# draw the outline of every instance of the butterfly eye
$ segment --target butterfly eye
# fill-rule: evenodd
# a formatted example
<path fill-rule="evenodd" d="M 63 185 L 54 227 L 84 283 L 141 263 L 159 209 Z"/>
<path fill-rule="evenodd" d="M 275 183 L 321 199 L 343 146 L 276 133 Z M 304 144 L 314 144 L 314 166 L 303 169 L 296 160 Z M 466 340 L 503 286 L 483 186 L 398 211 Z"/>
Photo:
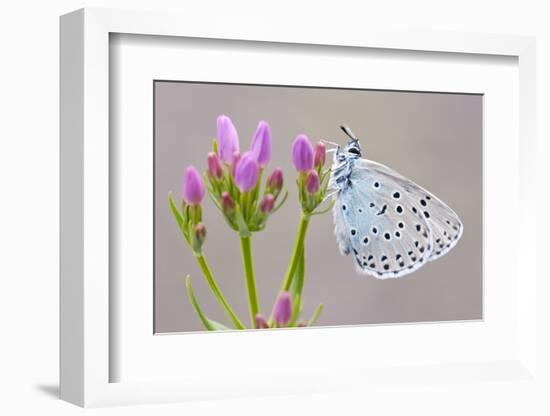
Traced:
<path fill-rule="evenodd" d="M 357 148 L 353 147 L 349 149 L 348 152 L 356 155 L 360 155 L 360 151 Z"/>

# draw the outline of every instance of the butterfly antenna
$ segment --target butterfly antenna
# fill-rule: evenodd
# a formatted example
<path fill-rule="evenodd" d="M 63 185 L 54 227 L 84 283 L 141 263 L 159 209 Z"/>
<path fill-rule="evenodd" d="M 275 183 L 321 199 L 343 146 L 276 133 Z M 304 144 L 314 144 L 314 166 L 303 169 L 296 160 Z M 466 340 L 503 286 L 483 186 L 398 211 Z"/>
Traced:
<path fill-rule="evenodd" d="M 354 134 L 351 130 L 347 125 L 341 125 L 340 127 L 345 134 L 351 139 L 356 142 L 358 142 L 358 140 Z"/>

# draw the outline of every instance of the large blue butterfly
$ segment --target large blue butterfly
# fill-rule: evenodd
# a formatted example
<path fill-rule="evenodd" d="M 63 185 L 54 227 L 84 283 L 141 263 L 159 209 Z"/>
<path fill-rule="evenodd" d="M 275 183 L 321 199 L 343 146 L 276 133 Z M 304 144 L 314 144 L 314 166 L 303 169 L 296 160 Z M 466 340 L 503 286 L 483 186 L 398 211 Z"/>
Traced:
<path fill-rule="evenodd" d="M 359 141 L 349 128 L 342 126 L 343 131 L 347 134 L 350 140 L 342 151 L 338 146 L 335 150 L 330 187 L 336 192 L 336 200 L 333 209 L 336 236 L 342 256 L 352 254 L 358 272 L 371 275 L 380 279 L 400 277 L 413 272 L 425 264 L 442 256 L 455 246 L 463 233 L 463 224 L 455 212 L 439 199 L 415 183 L 384 165 L 363 158 Z"/>

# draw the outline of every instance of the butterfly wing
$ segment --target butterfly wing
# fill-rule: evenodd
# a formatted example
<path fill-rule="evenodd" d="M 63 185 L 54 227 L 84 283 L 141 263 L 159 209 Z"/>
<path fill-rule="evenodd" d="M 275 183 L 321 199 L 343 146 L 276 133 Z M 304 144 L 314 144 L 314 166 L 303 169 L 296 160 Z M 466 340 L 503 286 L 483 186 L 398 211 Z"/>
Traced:
<path fill-rule="evenodd" d="M 456 213 L 431 193 L 386 166 L 364 159 L 354 161 L 347 186 L 339 192 L 334 209 L 335 231 L 342 255 L 353 253 L 357 270 L 381 279 L 404 276 L 416 270 L 424 264 L 445 254 L 456 244 L 462 234 L 463 226 Z"/>
<path fill-rule="evenodd" d="M 406 200 L 412 210 L 413 207 L 423 215 L 427 220 L 434 242 L 432 251 L 429 258 L 430 261 L 442 256 L 455 246 L 461 237 L 464 229 L 463 224 L 458 216 L 453 210 L 437 197 L 425 189 L 384 165 L 362 158 L 356 166 L 358 176 L 363 171 L 369 171 L 389 182 L 390 184 L 395 183 L 406 190 Z"/>

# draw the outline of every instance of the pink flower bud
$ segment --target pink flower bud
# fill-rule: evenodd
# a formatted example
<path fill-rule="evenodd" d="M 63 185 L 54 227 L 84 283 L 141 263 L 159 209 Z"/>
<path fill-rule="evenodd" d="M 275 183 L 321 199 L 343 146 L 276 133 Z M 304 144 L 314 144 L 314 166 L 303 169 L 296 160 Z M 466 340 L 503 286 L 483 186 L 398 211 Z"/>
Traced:
<path fill-rule="evenodd" d="M 195 227 L 195 235 L 199 243 L 200 244 L 204 243 L 204 242 L 206 238 L 206 228 L 203 223 L 198 223 Z"/>
<path fill-rule="evenodd" d="M 282 190 L 283 184 L 283 172 L 281 168 L 277 167 L 272 173 L 268 179 L 267 182 L 267 187 L 272 193 L 277 194 Z"/>
<path fill-rule="evenodd" d="M 259 313 L 258 313 L 255 318 L 255 327 L 258 329 L 265 329 L 269 328 L 268 323 L 264 317 Z"/>
<path fill-rule="evenodd" d="M 293 143 L 292 148 L 292 160 L 294 165 L 299 172 L 307 172 L 313 168 L 313 148 L 309 140 L 306 136 L 302 134 L 297 136 Z"/>
<path fill-rule="evenodd" d="M 268 123 L 264 121 L 260 121 L 257 127 L 256 131 L 252 140 L 250 149 L 256 158 L 258 163 L 261 168 L 265 167 L 269 162 L 271 158 L 272 150 L 272 145 L 270 127 Z"/>
<path fill-rule="evenodd" d="M 218 149 L 221 160 L 229 164 L 232 162 L 234 152 L 239 151 L 239 140 L 237 131 L 230 118 L 224 115 L 220 115 L 217 119 L 217 133 Z"/>
<path fill-rule="evenodd" d="M 241 157 L 241 154 L 237 151 L 235 151 L 232 156 L 231 162 L 232 170 L 232 174 L 234 177 L 236 167 Z"/>
<path fill-rule="evenodd" d="M 274 206 L 275 198 L 272 194 L 266 194 L 262 199 L 260 203 L 260 211 L 265 214 L 269 213 L 273 210 Z"/>
<path fill-rule="evenodd" d="M 200 204 L 205 194 L 205 188 L 200 174 L 194 166 L 189 166 L 185 172 L 183 184 L 183 198 L 186 203 L 190 205 L 196 205 Z"/>
<path fill-rule="evenodd" d="M 235 207 L 234 201 L 233 200 L 229 193 L 224 191 L 221 195 L 221 203 L 223 211 L 227 214 L 232 212 Z"/>
<path fill-rule="evenodd" d="M 259 174 L 259 166 L 254 155 L 250 152 L 246 152 L 240 159 L 237 163 L 235 169 L 234 178 L 237 185 L 241 192 L 245 192 L 250 190 L 256 186 L 258 180 Z"/>
<path fill-rule="evenodd" d="M 275 303 L 273 311 L 273 317 L 274 321 L 278 327 L 282 327 L 286 325 L 290 321 L 292 314 L 292 304 L 291 297 L 288 291 L 284 291 L 280 293 L 280 294 Z"/>
<path fill-rule="evenodd" d="M 324 166 L 326 158 L 326 147 L 324 143 L 320 142 L 318 142 L 315 147 L 314 158 L 314 166 L 317 168 Z"/>
<path fill-rule="evenodd" d="M 306 189 L 309 194 L 314 194 L 318 192 L 320 187 L 320 183 L 318 174 L 315 170 L 311 170 L 307 175 L 306 180 Z"/>
<path fill-rule="evenodd" d="M 212 152 L 209 152 L 207 160 L 208 172 L 211 178 L 220 179 L 222 176 L 222 167 L 219 159 L 216 153 Z"/>

